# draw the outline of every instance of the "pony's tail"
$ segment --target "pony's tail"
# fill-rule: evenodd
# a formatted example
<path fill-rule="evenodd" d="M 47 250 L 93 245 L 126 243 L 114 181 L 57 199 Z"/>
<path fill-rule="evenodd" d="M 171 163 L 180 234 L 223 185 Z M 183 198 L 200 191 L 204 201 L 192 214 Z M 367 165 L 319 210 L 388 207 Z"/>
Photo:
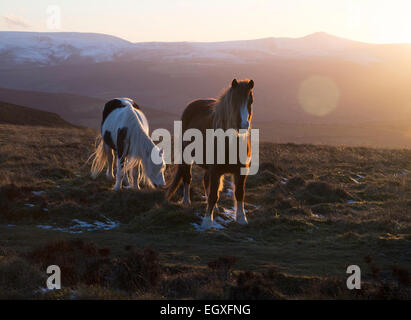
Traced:
<path fill-rule="evenodd" d="M 104 143 L 102 139 L 101 139 L 97 146 L 95 151 L 90 157 L 90 158 L 94 158 L 92 162 L 91 171 L 91 176 L 94 180 L 104 168 L 106 165 L 108 156 L 104 147 Z"/>
<path fill-rule="evenodd" d="M 178 168 L 173 180 L 170 185 L 167 189 L 166 192 L 166 196 L 167 200 L 171 200 L 172 196 L 173 196 L 180 185 L 182 181 L 183 176 L 182 171 L 182 165 L 178 165 Z"/>

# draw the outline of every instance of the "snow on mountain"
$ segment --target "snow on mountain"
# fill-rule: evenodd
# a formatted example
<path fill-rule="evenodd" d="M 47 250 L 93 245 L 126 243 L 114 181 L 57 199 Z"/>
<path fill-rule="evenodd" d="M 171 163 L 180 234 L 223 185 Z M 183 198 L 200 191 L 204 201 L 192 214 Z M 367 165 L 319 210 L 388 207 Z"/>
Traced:
<path fill-rule="evenodd" d="M 41 65 L 47 65 L 60 63 L 65 61 L 72 57 L 87 57 L 91 58 L 96 62 L 107 61 L 115 59 L 125 49 L 133 45 L 131 43 L 116 37 L 100 34 L 78 33 L 46 33 L 24 32 L 0 32 L 0 54 L 5 56 L 17 63 L 37 63 Z"/>
<path fill-rule="evenodd" d="M 132 49 L 134 59 L 149 59 L 153 57 L 159 57 L 167 61 L 174 60 L 190 60 L 201 59 L 227 61 L 234 63 L 240 63 L 257 62 L 269 57 L 296 58 L 335 57 L 344 60 L 364 64 L 378 62 L 379 58 L 373 54 L 377 45 L 363 43 L 341 38 L 324 33 L 315 33 L 305 37 L 299 38 L 266 38 L 262 39 L 218 42 L 175 42 L 171 43 L 163 42 L 156 42 L 136 43 Z"/>
<path fill-rule="evenodd" d="M 117 59 L 142 60 L 150 60 L 154 58 L 165 61 L 185 60 L 190 61 L 229 61 L 233 63 L 240 63 L 255 62 L 268 57 L 300 58 L 313 57 L 336 57 L 360 63 L 367 63 L 379 61 L 369 50 L 362 50 L 373 46 L 332 36 L 324 33 L 317 33 L 301 38 L 270 38 L 253 40 L 218 42 L 154 42 L 132 43 L 116 37 L 102 34 L 78 33 L 46 33 L 24 32 L 0 32 L 0 59 L 14 64 L 33 63 L 39 65 L 55 65 L 69 61 L 73 63 L 86 59 L 96 62 L 112 61 Z"/>

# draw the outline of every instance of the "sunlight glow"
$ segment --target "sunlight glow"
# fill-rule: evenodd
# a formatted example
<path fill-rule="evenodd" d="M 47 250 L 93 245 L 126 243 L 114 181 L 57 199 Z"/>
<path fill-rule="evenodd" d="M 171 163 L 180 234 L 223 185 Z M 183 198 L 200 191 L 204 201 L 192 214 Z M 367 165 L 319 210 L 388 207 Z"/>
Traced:
<path fill-rule="evenodd" d="M 300 85 L 298 96 L 299 103 L 303 110 L 309 114 L 317 116 L 324 116 L 332 112 L 337 106 L 339 101 L 340 93 L 337 85 L 331 78 L 317 75 L 314 75 L 303 81 Z"/>
<path fill-rule="evenodd" d="M 206 2 L 187 0 L 158 0 L 154 1 L 142 0 L 137 1 L 131 0 L 92 0 L 88 1 L 76 0 L 56 0 L 51 3 L 47 0 L 28 1 L 30 0 L 1 0 L 0 5 L 0 30 L 91 32 L 110 34 L 133 42 L 146 41 L 217 41 L 255 39 L 269 37 L 302 37 L 319 31 L 345 38 L 365 42 L 379 43 L 402 42 L 411 42 L 411 0 L 291 0 L 284 2 L 269 0 L 210 0 Z M 49 8 L 51 4 L 61 11 L 61 27 L 57 30 L 50 28 L 48 22 Z"/>

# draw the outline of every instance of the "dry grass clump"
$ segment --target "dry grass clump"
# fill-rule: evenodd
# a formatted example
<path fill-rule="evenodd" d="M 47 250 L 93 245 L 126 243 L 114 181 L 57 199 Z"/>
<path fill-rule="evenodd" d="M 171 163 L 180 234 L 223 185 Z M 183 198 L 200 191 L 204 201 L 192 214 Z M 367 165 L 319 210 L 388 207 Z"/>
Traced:
<path fill-rule="evenodd" d="M 62 286 L 67 287 L 71 287 L 80 283 L 89 285 L 96 284 L 102 284 L 105 280 L 105 273 L 109 272 L 107 265 L 109 262 L 107 255 L 106 250 L 100 249 L 93 243 L 76 240 L 68 241 L 64 240 L 47 243 L 45 246 L 32 250 L 27 256 L 30 262 L 40 265 L 41 269 L 46 270 L 47 266 L 52 265 L 57 265 L 60 267 L 62 276 Z"/>
<path fill-rule="evenodd" d="M 304 202 L 311 205 L 321 203 L 328 203 L 343 202 L 353 198 L 346 190 L 339 187 L 337 187 L 325 182 L 311 182 L 296 195 L 296 199 Z"/>
<path fill-rule="evenodd" d="M 46 278 L 45 273 L 41 273 L 37 267 L 19 255 L 6 249 L 0 248 L 0 299 L 23 299 L 33 297 L 33 293 L 45 284 Z"/>
<path fill-rule="evenodd" d="M 158 254 L 151 249 L 146 248 L 142 251 L 139 251 L 134 248 L 129 248 L 127 253 L 115 260 L 112 271 L 112 282 L 114 286 L 121 290 L 134 292 L 155 291 L 162 277 L 162 270 L 160 266 Z"/>
<path fill-rule="evenodd" d="M 126 252 L 119 256 L 113 258 L 110 254 L 110 250 L 106 248 L 100 248 L 95 244 L 91 242 L 85 242 L 81 240 L 72 240 L 70 241 L 62 240 L 55 242 L 51 242 L 40 248 L 34 250 L 27 255 L 28 260 L 39 265 L 41 269 L 46 269 L 48 265 L 58 265 L 61 270 L 63 287 L 91 286 L 114 288 L 121 291 L 132 292 L 151 290 L 158 285 L 162 273 L 160 267 L 157 253 L 150 249 L 145 249 L 141 251 L 128 247 Z"/>
<path fill-rule="evenodd" d="M 241 272 L 237 277 L 235 284 L 230 287 L 228 294 L 228 299 L 241 300 L 282 300 L 286 297 L 274 287 L 263 274 L 248 271 L 244 272 Z"/>

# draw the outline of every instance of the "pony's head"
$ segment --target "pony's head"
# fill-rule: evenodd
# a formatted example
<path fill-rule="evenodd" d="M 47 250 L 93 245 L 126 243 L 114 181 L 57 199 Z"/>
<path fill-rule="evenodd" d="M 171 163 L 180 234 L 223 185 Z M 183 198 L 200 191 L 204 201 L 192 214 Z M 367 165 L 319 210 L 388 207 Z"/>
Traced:
<path fill-rule="evenodd" d="M 238 130 L 240 129 L 249 130 L 251 125 L 252 113 L 253 95 L 254 81 L 246 79 L 238 82 L 236 78 L 232 80 L 231 87 L 226 90 L 217 101 L 216 112 L 214 118 L 214 129 L 221 128 L 225 130 L 232 128 Z"/>
<path fill-rule="evenodd" d="M 158 147 L 159 146 L 154 146 L 151 153 L 151 157 L 150 161 L 147 161 L 146 175 L 154 187 L 162 187 L 166 185 L 165 181 L 164 174 L 166 166 L 164 159 L 163 150 Z"/>

